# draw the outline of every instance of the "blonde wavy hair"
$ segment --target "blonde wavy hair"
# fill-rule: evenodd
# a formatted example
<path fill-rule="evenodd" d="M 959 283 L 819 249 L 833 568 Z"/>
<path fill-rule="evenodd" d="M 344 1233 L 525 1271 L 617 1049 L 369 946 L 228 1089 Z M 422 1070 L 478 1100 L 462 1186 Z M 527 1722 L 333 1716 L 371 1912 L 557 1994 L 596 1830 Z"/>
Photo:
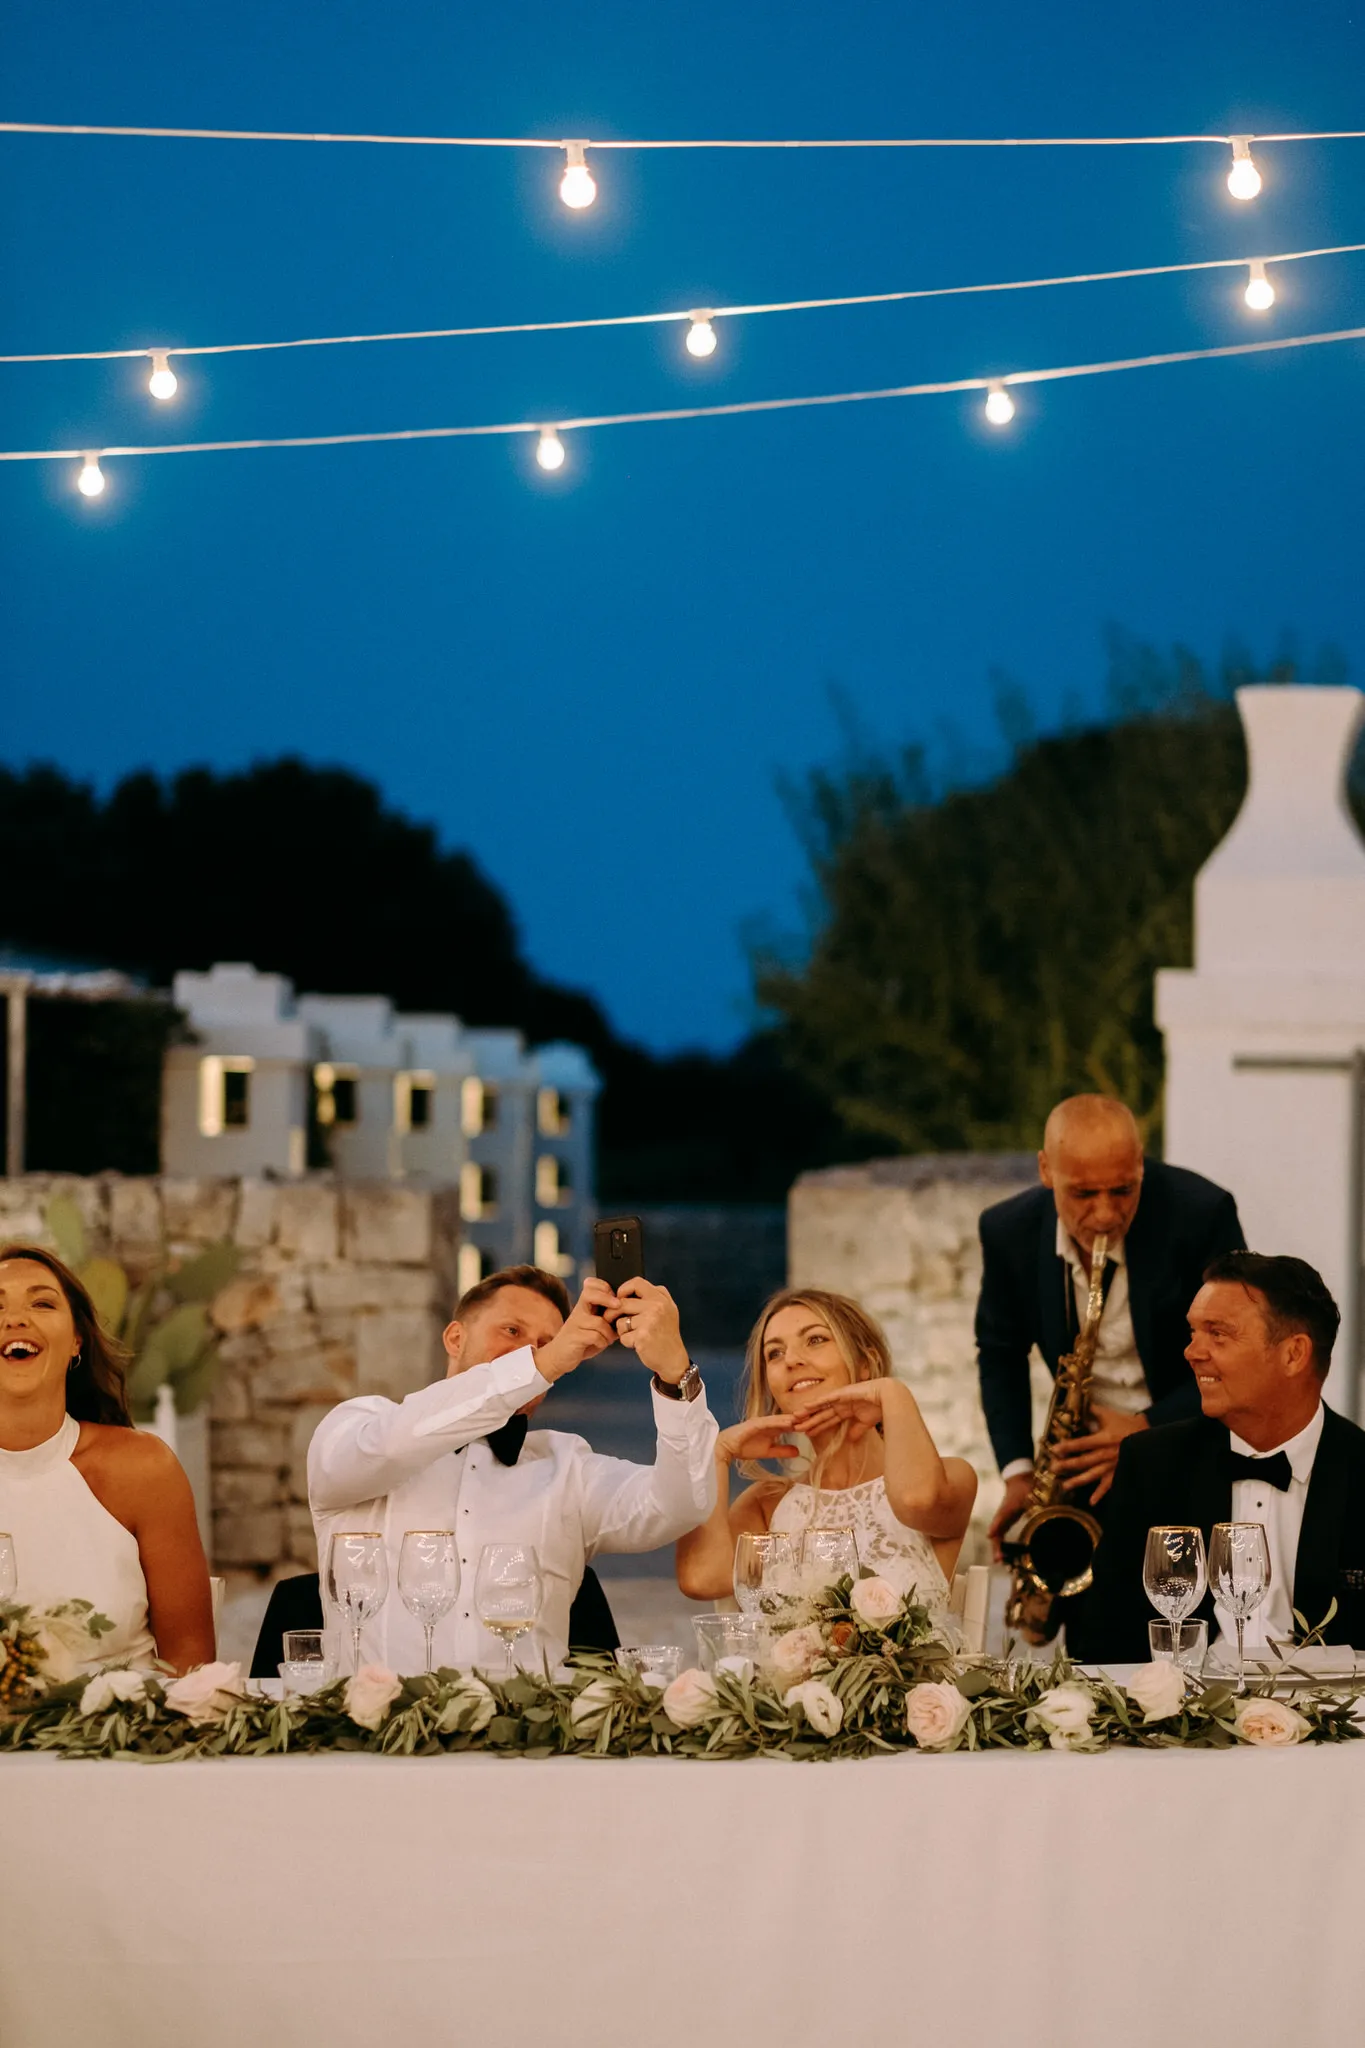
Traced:
<path fill-rule="evenodd" d="M 852 1383 L 894 1376 L 889 1343 L 879 1324 L 852 1298 L 819 1288 L 781 1290 L 767 1300 L 748 1338 L 739 1390 L 742 1421 L 761 1418 L 778 1412 L 767 1383 L 763 1349 L 768 1324 L 777 1313 L 793 1305 L 806 1308 L 826 1322 Z M 848 1423 L 840 1426 L 806 1471 L 775 1475 L 755 1460 L 740 1461 L 739 1470 L 747 1477 L 787 1488 L 801 1478 L 817 1489 L 829 1461 L 847 1440 Z"/>

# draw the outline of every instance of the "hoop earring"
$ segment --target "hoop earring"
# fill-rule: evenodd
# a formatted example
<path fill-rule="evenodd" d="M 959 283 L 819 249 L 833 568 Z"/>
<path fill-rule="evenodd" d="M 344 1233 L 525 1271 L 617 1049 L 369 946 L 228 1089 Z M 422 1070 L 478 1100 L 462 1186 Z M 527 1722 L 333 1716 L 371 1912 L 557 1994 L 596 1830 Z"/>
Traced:
<path fill-rule="evenodd" d="M 69 1373 L 73 1371 L 81 1362 L 81 1352 L 78 1350 L 68 1362 L 67 1371 Z"/>

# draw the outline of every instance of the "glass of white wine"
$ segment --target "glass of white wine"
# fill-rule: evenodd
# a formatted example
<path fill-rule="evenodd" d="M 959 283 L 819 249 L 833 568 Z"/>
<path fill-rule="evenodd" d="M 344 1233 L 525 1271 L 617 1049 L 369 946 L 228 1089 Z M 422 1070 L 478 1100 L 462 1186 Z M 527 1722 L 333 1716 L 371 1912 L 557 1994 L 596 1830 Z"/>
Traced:
<path fill-rule="evenodd" d="M 1265 1527 L 1257 1522 L 1222 1522 L 1212 1528 L 1208 1572 L 1217 1603 L 1230 1613 L 1235 1624 L 1237 1643 L 1237 1692 L 1245 1693 L 1244 1634 L 1246 1621 L 1265 1600 L 1271 1584 L 1271 1569 Z"/>
<path fill-rule="evenodd" d="M 540 1616 L 543 1588 L 537 1553 L 529 1545 L 500 1543 L 484 1545 L 476 1572 L 475 1605 L 482 1624 L 503 1641 L 506 1654 L 506 1676 L 510 1678 L 516 1669 L 514 1650 L 517 1639 L 533 1630 Z"/>
<path fill-rule="evenodd" d="M 1149 1600 L 1171 1625 L 1172 1655 L 1178 1666 L 1182 1663 L 1183 1625 L 1199 1606 L 1207 1589 L 1208 1575 L 1203 1535 L 1199 1527 L 1180 1525 L 1157 1525 L 1149 1529 L 1144 1555 L 1143 1582 Z"/>
<path fill-rule="evenodd" d="M 858 1580 L 860 1566 L 854 1529 L 847 1526 L 812 1527 L 804 1533 L 801 1557 L 802 1575 L 808 1591 L 835 1585 L 845 1576 Z"/>
<path fill-rule="evenodd" d="M 403 1535 L 398 1566 L 398 1589 L 405 1608 L 423 1625 L 425 1646 L 425 1673 L 433 1672 L 434 1627 L 455 1604 L 459 1586 L 459 1558 L 453 1530 L 408 1530 Z"/>
<path fill-rule="evenodd" d="M 795 1594 L 799 1555 L 799 1536 L 781 1532 L 746 1532 L 739 1534 L 735 1550 L 733 1580 L 736 1601 L 746 1616 L 775 1612 L 784 1599 Z"/>
<path fill-rule="evenodd" d="M 330 1541 L 327 1565 L 327 1593 L 332 1604 L 345 1619 L 351 1631 L 353 1671 L 360 1669 L 360 1643 L 363 1624 L 382 1609 L 389 1592 L 389 1570 L 386 1543 L 379 1531 L 337 1532 Z"/>

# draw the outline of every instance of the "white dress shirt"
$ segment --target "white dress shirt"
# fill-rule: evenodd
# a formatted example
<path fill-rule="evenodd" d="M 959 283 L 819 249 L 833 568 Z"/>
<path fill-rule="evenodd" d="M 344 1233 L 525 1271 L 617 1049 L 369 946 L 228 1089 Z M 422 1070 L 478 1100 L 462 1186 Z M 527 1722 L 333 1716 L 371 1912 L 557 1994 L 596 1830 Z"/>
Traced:
<path fill-rule="evenodd" d="M 1124 1241 L 1120 1239 L 1110 1250 L 1107 1258 L 1115 1267 L 1104 1302 L 1092 1374 L 1091 1397 L 1094 1402 L 1130 1415 L 1144 1412 L 1152 1401 L 1133 1331 Z M 1056 1227 L 1056 1253 L 1067 1265 L 1073 1291 L 1078 1329 L 1083 1326 L 1088 1302 L 1090 1279 L 1080 1252 L 1059 1216 Z M 1012 1460 L 1001 1475 L 1006 1479 L 1033 1470 L 1033 1460 Z"/>
<path fill-rule="evenodd" d="M 1281 1449 L 1289 1460 L 1293 1476 L 1287 1491 L 1251 1478 L 1237 1478 L 1232 1485 L 1231 1519 L 1260 1523 L 1265 1527 L 1271 1567 L 1271 1587 L 1266 1599 L 1247 1620 L 1244 1632 L 1246 1647 L 1264 1649 L 1271 1637 L 1284 1641 L 1293 1635 L 1293 1593 L 1298 1546 L 1306 1497 L 1324 1421 L 1324 1411 L 1320 1402 L 1310 1422 L 1286 1443 L 1259 1452 L 1230 1432 L 1232 1451 L 1254 1459 L 1271 1456 Z M 1221 1637 L 1235 1644 L 1236 1626 L 1228 1611 L 1214 1603 Z M 1311 1625 L 1322 1617 L 1308 1616 Z"/>
<path fill-rule="evenodd" d="M 503 1466 L 483 1438 L 531 1401 L 551 1391 L 527 1346 L 421 1389 L 400 1402 L 370 1395 L 340 1403 L 317 1427 L 308 1454 L 309 1492 L 325 1596 L 329 1539 L 338 1532 L 372 1530 L 385 1535 L 390 1571 L 389 1600 L 362 1632 L 361 1657 L 409 1675 L 424 1669 L 424 1631 L 403 1605 L 396 1585 L 402 1536 L 408 1529 L 450 1529 L 457 1533 L 461 1579 L 455 1608 L 435 1626 L 435 1663 L 502 1672 L 503 1646 L 476 1618 L 475 1580 L 482 1545 L 493 1541 L 526 1542 L 538 1555 L 545 1589 L 540 1622 L 518 1645 L 518 1660 L 531 1669 L 560 1664 L 567 1649 L 569 1611 L 586 1563 L 599 1552 L 643 1552 L 675 1540 L 707 1519 L 716 1499 L 714 1452 L 717 1428 L 703 1393 L 690 1402 L 652 1395 L 659 1444 L 654 1465 L 645 1466 L 595 1453 L 582 1438 L 550 1430 L 531 1430 L 515 1466 Z"/>

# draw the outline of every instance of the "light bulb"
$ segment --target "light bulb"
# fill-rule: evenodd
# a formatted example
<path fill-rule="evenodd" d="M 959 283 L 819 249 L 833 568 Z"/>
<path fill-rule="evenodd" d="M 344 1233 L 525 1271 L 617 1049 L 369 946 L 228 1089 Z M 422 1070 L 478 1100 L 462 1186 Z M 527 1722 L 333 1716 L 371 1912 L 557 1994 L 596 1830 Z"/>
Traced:
<path fill-rule="evenodd" d="M 1250 200 L 1260 192 L 1262 185 L 1261 176 L 1250 154 L 1249 138 L 1232 138 L 1233 162 L 1226 182 L 1231 195 L 1240 200 Z"/>
<path fill-rule="evenodd" d="M 547 471 L 557 471 L 563 466 L 565 459 L 565 450 L 563 444 L 555 430 L 547 428 L 541 431 L 536 451 L 536 459 L 540 467 Z"/>
<path fill-rule="evenodd" d="M 1275 290 L 1267 276 L 1264 261 L 1251 261 L 1249 280 L 1244 293 L 1246 305 L 1254 311 L 1267 311 L 1275 302 L 1276 296 Z"/>
<path fill-rule="evenodd" d="M 597 185 L 585 163 L 585 143 L 566 143 L 567 164 L 560 181 L 559 193 L 564 205 L 577 210 L 591 206 L 597 195 Z"/>
<path fill-rule="evenodd" d="M 78 488 L 82 494 L 90 498 L 96 497 L 104 491 L 106 481 L 102 473 L 97 453 L 87 453 L 84 458 L 83 466 L 78 478 Z"/>
<path fill-rule="evenodd" d="M 689 317 L 690 324 L 686 339 L 687 350 L 695 357 L 704 358 L 714 353 L 717 345 L 717 337 L 710 314 L 693 312 Z"/>
<path fill-rule="evenodd" d="M 178 387 L 178 378 L 169 365 L 166 351 L 151 351 L 153 368 L 148 381 L 148 392 L 158 400 L 168 400 L 174 395 Z"/>
<path fill-rule="evenodd" d="M 1013 419 L 1016 409 L 1013 401 L 1003 384 L 995 383 L 989 386 L 985 409 L 986 418 L 994 425 L 1005 425 Z"/>

